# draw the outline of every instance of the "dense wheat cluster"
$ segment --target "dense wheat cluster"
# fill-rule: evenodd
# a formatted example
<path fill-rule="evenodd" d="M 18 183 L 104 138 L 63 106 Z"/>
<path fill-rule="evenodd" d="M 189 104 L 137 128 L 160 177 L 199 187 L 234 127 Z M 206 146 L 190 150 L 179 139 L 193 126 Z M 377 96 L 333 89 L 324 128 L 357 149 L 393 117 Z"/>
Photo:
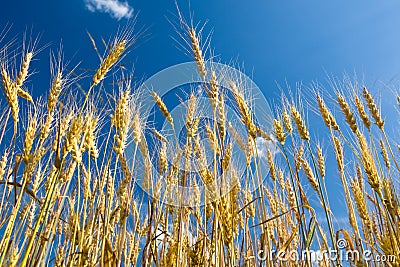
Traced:
<path fill-rule="evenodd" d="M 274 109 L 274 117 L 268 118 L 270 125 L 260 125 L 256 119 L 253 100 L 239 78 L 207 68 L 212 59 L 201 42 L 201 32 L 181 19 L 182 37 L 189 46 L 203 81 L 201 88 L 210 101 L 213 116 L 205 121 L 201 116 L 203 108 L 197 94 L 189 92 L 186 99 L 180 99 L 186 106 L 184 137 L 178 135 L 174 117 L 163 96 L 154 88 L 148 92 L 139 91 L 124 70 L 115 68 L 135 39 L 130 28 L 117 36 L 109 45 L 97 69 L 88 80 L 89 85 L 84 96 L 79 96 L 77 82 L 83 83 L 87 75 L 75 76 L 75 70 L 65 66 L 61 56 L 52 56 L 50 88 L 45 100 L 32 98 L 25 84 L 30 77 L 32 61 L 37 55 L 35 46 L 23 45 L 23 51 L 13 44 L 0 44 L 0 61 L 3 93 L 0 144 L 0 266 L 274 266 L 400 266 L 399 136 L 387 136 L 386 127 L 397 120 L 385 121 L 392 116 L 399 116 L 400 96 L 395 110 L 381 110 L 374 94 L 365 86 L 345 79 L 328 90 L 314 88 L 315 95 L 308 99 L 284 97 Z M 142 106 L 143 94 L 151 94 L 155 112 L 160 112 L 172 129 L 172 133 L 162 132 L 146 119 Z M 349 258 L 316 257 L 306 253 L 302 258 L 292 258 L 290 252 L 331 250 L 350 252 Z M 330 207 L 338 195 L 344 196 L 342 204 L 348 219 L 338 225 Z M 323 131 L 309 127 L 308 115 L 315 111 L 327 128 L 323 141 L 318 139 Z M 228 104 L 236 110 L 240 123 L 236 125 L 226 119 Z M 118 89 L 115 97 L 101 102 L 97 99 L 115 90 L 104 80 L 113 80 Z M 246 161 L 244 173 L 238 170 L 235 149 L 239 149 Z M 327 187 L 327 178 L 342 186 L 342 192 L 331 192 Z M 179 190 L 183 187 L 195 188 L 188 201 Z M 385 257 L 386 262 L 370 261 L 361 257 L 367 251 L 370 258 Z M 222 79 L 229 79 L 230 89 L 220 86 Z M 268 173 L 261 173 L 261 164 L 267 164 Z M 261 151 L 259 143 L 268 144 L 267 151 Z M 191 165 L 196 165 L 196 171 L 188 171 Z M 257 190 L 252 190 L 252 184 L 259 184 Z M 326 163 L 336 164 L 335 171 Z M 345 246 L 339 245 L 338 240 L 345 241 Z"/>

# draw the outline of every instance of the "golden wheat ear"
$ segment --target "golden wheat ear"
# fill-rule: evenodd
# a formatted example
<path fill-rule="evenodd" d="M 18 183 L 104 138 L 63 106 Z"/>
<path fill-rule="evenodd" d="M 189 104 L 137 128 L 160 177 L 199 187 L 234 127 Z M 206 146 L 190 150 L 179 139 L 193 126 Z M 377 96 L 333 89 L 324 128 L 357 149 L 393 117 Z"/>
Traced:
<path fill-rule="evenodd" d="M 27 163 L 31 160 L 32 155 L 31 154 L 31 150 L 33 146 L 34 140 L 36 136 L 37 126 L 38 123 L 36 114 L 32 115 L 31 115 L 29 120 L 27 129 L 26 130 L 24 143 L 23 158 L 24 162 Z"/>
<path fill-rule="evenodd" d="M 212 128 L 208 123 L 206 126 L 206 133 L 210 147 L 215 154 L 219 156 L 220 154 L 221 156 L 221 151 L 219 147 L 217 136 Z"/>
<path fill-rule="evenodd" d="M 364 108 L 364 105 L 360 98 L 355 94 L 354 93 L 354 98 L 356 107 L 359 115 L 364 125 L 368 130 L 368 131 L 370 130 L 371 122 L 367 113 L 366 112 Z"/>
<path fill-rule="evenodd" d="M 100 61 L 100 65 L 97 70 L 92 79 L 92 84 L 91 88 L 94 87 L 104 80 L 106 75 L 116 63 L 120 61 L 123 57 L 128 48 L 135 42 L 138 37 L 133 35 L 133 30 L 135 26 L 136 15 L 119 34 L 115 37 L 110 45 L 106 45 L 104 46 L 109 47 L 106 51 L 106 55 L 102 58 L 99 54 Z M 96 52 L 98 53 L 96 45 L 92 36 L 88 33 L 90 39 L 93 45 Z"/>
<path fill-rule="evenodd" d="M 101 63 L 100 66 L 97 71 L 93 77 L 93 86 L 95 86 L 100 83 L 111 68 L 120 58 L 126 49 L 127 44 L 127 40 L 122 40 L 114 43 L 106 57 Z"/>
<path fill-rule="evenodd" d="M 189 35 L 191 40 L 192 50 L 194 54 L 194 58 L 196 62 L 197 66 L 199 72 L 202 77 L 206 77 L 207 71 L 206 73 L 205 62 L 202 51 L 200 47 L 200 42 L 197 36 L 196 32 L 194 28 L 190 28 L 189 31 Z"/>
<path fill-rule="evenodd" d="M 332 129 L 337 130 L 339 130 L 339 127 L 336 121 L 336 120 L 332 114 L 329 110 L 322 98 L 319 96 L 318 95 L 317 100 L 320 112 L 325 124 L 328 128 L 332 127 Z"/>
<path fill-rule="evenodd" d="M 367 106 L 371 114 L 375 121 L 375 124 L 382 130 L 384 126 L 385 121 L 382 118 L 380 114 L 380 112 L 375 103 L 375 101 L 371 94 L 367 89 L 365 86 L 363 89 L 363 96 L 367 103 Z"/>
<path fill-rule="evenodd" d="M 115 143 L 114 148 L 118 155 L 122 157 L 126 148 L 128 140 L 127 141 L 129 128 L 131 126 L 132 114 L 132 110 L 130 110 L 131 93 L 128 85 L 127 87 L 128 89 L 122 92 L 121 96 L 117 103 L 112 119 L 112 125 L 115 127 L 116 131 L 114 138 Z"/>
<path fill-rule="evenodd" d="M 19 87 L 21 87 L 26 79 L 28 75 L 28 71 L 33 55 L 33 53 L 32 52 L 28 52 L 25 56 L 23 61 L 22 64 L 21 69 L 16 79 L 16 85 Z"/>
<path fill-rule="evenodd" d="M 349 105 L 343 96 L 339 94 L 337 94 L 337 99 L 340 107 L 342 111 L 345 116 L 346 121 L 348 124 L 352 132 L 357 135 L 358 133 L 358 128 L 355 116 L 354 115 L 350 109 L 350 107 Z"/>
<path fill-rule="evenodd" d="M 273 124 L 274 128 L 274 132 L 275 136 L 277 139 L 281 144 L 283 146 L 285 142 L 286 138 L 286 134 L 284 133 L 282 121 L 274 119 Z"/>
<path fill-rule="evenodd" d="M 12 81 L 10 76 L 6 69 L 2 66 L 2 76 L 3 86 L 7 102 L 11 108 L 13 120 L 14 119 L 15 124 L 19 121 L 19 110 L 18 97 L 18 93 L 17 95 L 18 88 L 15 83 L 15 82 Z"/>
<path fill-rule="evenodd" d="M 291 118 L 287 111 L 286 107 L 284 108 L 283 109 L 282 114 L 284 125 L 286 130 L 289 134 L 290 135 L 291 135 L 293 131 L 292 122 Z"/>
<path fill-rule="evenodd" d="M 18 96 L 19 96 L 25 99 L 31 103 L 34 104 L 33 98 L 32 97 L 28 92 L 23 90 L 24 89 L 18 88 L 17 92 Z"/>
<path fill-rule="evenodd" d="M 62 73 L 61 71 L 58 71 L 52 83 L 50 91 L 50 94 L 48 98 L 47 107 L 49 113 L 51 113 L 55 108 L 57 104 L 64 82 L 63 78 Z"/>
<path fill-rule="evenodd" d="M 367 144 L 367 142 L 364 135 L 359 133 L 358 137 L 358 141 L 360 146 L 361 154 L 361 162 L 368 179 L 368 183 L 370 184 L 371 188 L 373 188 L 376 193 L 381 194 L 381 180 L 377 170 L 375 158 L 374 158 L 371 150 Z"/>
<path fill-rule="evenodd" d="M 298 131 L 300 136 L 303 140 L 309 141 L 310 139 L 309 131 L 308 130 L 306 126 L 305 122 L 302 117 L 300 113 L 295 106 L 292 106 L 291 108 L 291 112 L 296 125 Z"/>

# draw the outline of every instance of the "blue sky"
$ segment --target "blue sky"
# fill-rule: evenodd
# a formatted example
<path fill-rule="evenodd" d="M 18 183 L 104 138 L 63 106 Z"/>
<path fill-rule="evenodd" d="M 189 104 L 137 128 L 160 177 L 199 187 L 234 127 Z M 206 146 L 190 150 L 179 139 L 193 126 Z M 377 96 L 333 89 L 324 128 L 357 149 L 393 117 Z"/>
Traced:
<path fill-rule="evenodd" d="M 255 1 L 201 0 L 190 3 L 196 21 L 209 21 L 207 30 L 213 29 L 212 47 L 225 63 L 232 59 L 239 63 L 244 63 L 248 73 L 252 73 L 256 83 L 270 95 L 277 96 L 278 92 L 274 82 L 282 84 L 286 80 L 292 83 L 302 80 L 306 84 L 315 79 L 322 80 L 326 78 L 325 71 L 340 76 L 344 71 L 364 74 L 371 83 L 381 80 L 386 81 L 393 79 L 398 80 L 400 65 L 400 36 L 399 32 L 400 20 L 398 13 L 400 2 L 396 1 L 276 1 L 259 0 Z M 55 50 L 62 39 L 66 58 L 76 62 L 88 54 L 96 58 L 85 31 L 91 32 L 94 37 L 102 37 L 106 39 L 114 33 L 119 24 L 124 24 L 125 18 L 118 20 L 114 16 L 121 16 L 120 7 L 106 13 L 102 10 L 95 10 L 96 6 L 106 10 L 107 2 L 115 2 L 109 6 L 116 6 L 116 0 L 84 0 L 62 1 L 3 1 L 0 13 L 0 24 L 13 23 L 11 35 L 33 28 L 33 33 L 42 33 L 41 44 L 51 43 Z M 177 46 L 171 37 L 178 37 L 165 17 L 172 19 L 176 14 L 173 0 L 157 1 L 153 0 L 139 1 L 131 1 L 125 2 L 129 12 L 139 12 L 137 27 L 147 27 L 147 37 L 141 40 L 138 48 L 132 52 L 129 61 L 134 63 L 137 77 L 148 76 L 170 65 L 190 60 Z M 184 12 L 188 13 L 188 1 L 178 1 Z M 94 62 L 83 62 L 83 66 L 90 67 Z M 48 49 L 41 53 L 40 58 L 47 56 Z M 44 59 L 39 63 L 47 64 Z"/>
<path fill-rule="evenodd" d="M 222 62 L 233 61 L 240 64 L 245 63 L 245 72 L 251 76 L 272 103 L 279 102 L 280 91 L 276 85 L 288 83 L 293 86 L 300 80 L 306 85 L 315 80 L 326 81 L 326 72 L 339 77 L 345 72 L 356 73 L 364 77 L 374 93 L 382 89 L 380 81 L 389 82 L 394 86 L 398 85 L 400 70 L 400 2 L 391 0 L 379 1 L 336 1 L 311 0 L 307 1 L 280 1 L 258 0 L 250 1 L 216 0 L 193 0 L 189 5 L 194 14 L 195 21 L 208 22 L 205 31 L 214 30 L 211 46 Z M 49 83 L 49 68 L 48 57 L 50 49 L 56 50 L 62 42 L 65 56 L 74 65 L 82 60 L 81 67 L 95 69 L 98 65 L 98 60 L 85 31 L 89 31 L 99 41 L 101 36 L 106 40 L 114 35 L 119 25 L 125 25 L 128 16 L 138 13 L 137 29 L 146 28 L 146 35 L 138 41 L 138 45 L 125 60 L 129 68 L 134 68 L 137 80 L 148 77 L 169 66 L 191 60 L 179 47 L 172 37 L 177 38 L 177 34 L 167 19 L 174 19 L 176 12 L 173 0 L 150 0 L 119 2 L 115 0 L 73 0 L 69 1 L 51 0 L 40 0 L 34 1 L 22 0 L 20 1 L 2 1 L 0 12 L 0 25 L 13 24 L 8 37 L 14 37 L 27 29 L 41 35 L 40 43 L 42 47 L 49 44 L 37 57 L 32 67 L 38 72 L 33 78 L 29 88 L 34 96 L 43 96 L 47 91 Z M 188 1 L 178 1 L 184 14 L 188 15 Z M 329 184 L 340 184 L 338 179 Z M 388 103 L 394 100 L 383 100 Z"/>

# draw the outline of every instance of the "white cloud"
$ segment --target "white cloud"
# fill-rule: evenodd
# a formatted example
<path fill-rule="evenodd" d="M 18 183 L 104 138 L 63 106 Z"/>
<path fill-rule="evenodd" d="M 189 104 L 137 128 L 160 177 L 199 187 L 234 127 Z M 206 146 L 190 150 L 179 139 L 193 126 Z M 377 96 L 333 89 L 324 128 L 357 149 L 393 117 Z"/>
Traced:
<path fill-rule="evenodd" d="M 133 7 L 129 6 L 128 2 L 121 2 L 117 0 L 84 0 L 85 2 L 86 7 L 89 11 L 94 12 L 98 11 L 110 14 L 112 17 L 117 19 L 128 18 L 132 17 L 133 11 Z"/>

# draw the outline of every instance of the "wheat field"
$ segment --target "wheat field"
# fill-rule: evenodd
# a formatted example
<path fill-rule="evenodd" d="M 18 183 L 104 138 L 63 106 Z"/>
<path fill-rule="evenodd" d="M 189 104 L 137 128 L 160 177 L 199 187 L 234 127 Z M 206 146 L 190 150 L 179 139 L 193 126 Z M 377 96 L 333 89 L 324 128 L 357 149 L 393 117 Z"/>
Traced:
<path fill-rule="evenodd" d="M 38 45 L 24 45 L 24 39 L 6 43 L 7 37 L 1 38 L 0 59 L 2 82 L 0 153 L 0 266 L 305 266 L 400 266 L 400 204 L 399 199 L 400 149 L 398 137 L 387 135 L 387 127 L 397 127 L 398 119 L 384 120 L 399 117 L 400 97 L 394 90 L 397 106 L 381 109 L 376 95 L 363 83 L 345 77 L 331 83 L 327 90 L 315 83 L 308 94 L 287 92 L 273 108 L 269 125 L 259 125 L 251 92 L 243 84 L 239 77 L 218 73 L 209 66 L 213 59 L 205 51 L 209 44 L 202 43 L 202 30 L 181 19 L 179 34 L 196 64 L 197 70 L 203 81 L 199 86 L 209 102 L 213 115 L 206 120 L 201 116 L 204 104 L 195 90 L 188 90 L 184 99 L 178 99 L 185 106 L 183 135 L 176 126 L 179 119 L 156 88 L 148 92 L 140 90 L 128 71 L 117 67 L 137 39 L 133 29 L 128 26 L 108 43 L 95 72 L 88 75 L 75 75 L 76 70 L 65 63 L 61 50 L 51 55 L 51 87 L 42 98 L 34 99 L 25 85 L 32 75 L 31 66 L 40 54 Z M 168 125 L 170 132 L 160 131 L 147 118 L 143 106 L 144 96 L 150 96 L 154 109 Z M 343 203 L 335 203 L 325 179 L 334 179 L 341 184 L 341 191 L 335 194 L 344 196 Z M 325 136 L 318 138 L 321 129 L 310 127 L 309 114 L 314 114 L 325 127 Z M 341 205 L 346 220 L 339 226 L 331 205 Z M 240 120 L 234 125 L 227 117 L 228 108 L 234 109 Z M 183 196 L 181 188 L 193 188 L 191 196 Z M 259 141 L 268 144 L 266 151 L 260 151 Z M 222 79 L 229 80 L 229 89 L 221 86 Z M 334 171 L 327 172 L 327 163 L 336 165 Z M 341 252 L 341 257 L 332 257 L 329 251 Z M 243 166 L 243 170 L 238 169 L 239 153 Z M 87 88 L 78 89 L 78 84 L 90 84 Z M 87 45 L 95 44 L 94 37 Z"/>

